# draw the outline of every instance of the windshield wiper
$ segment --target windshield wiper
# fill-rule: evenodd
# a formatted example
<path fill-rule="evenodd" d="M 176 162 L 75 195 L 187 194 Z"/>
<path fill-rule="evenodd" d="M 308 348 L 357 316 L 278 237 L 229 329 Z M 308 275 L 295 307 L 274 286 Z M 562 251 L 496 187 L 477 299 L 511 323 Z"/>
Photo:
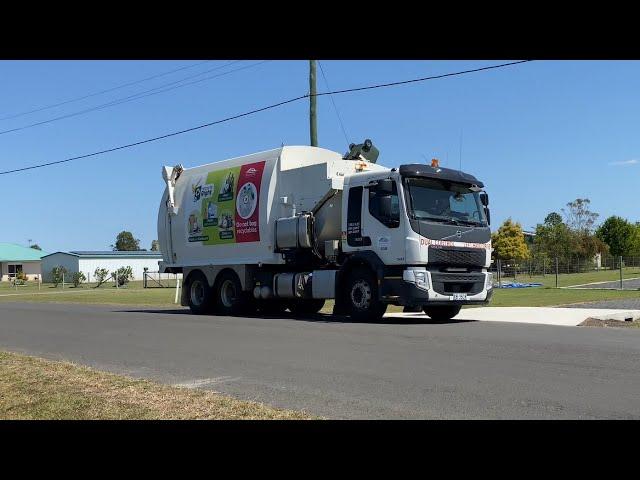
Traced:
<path fill-rule="evenodd" d="M 417 215 L 413 214 L 414 218 L 418 220 L 426 220 L 438 222 L 443 223 L 445 223 L 449 222 L 449 219 L 445 218 L 438 217 L 422 216 Z"/>

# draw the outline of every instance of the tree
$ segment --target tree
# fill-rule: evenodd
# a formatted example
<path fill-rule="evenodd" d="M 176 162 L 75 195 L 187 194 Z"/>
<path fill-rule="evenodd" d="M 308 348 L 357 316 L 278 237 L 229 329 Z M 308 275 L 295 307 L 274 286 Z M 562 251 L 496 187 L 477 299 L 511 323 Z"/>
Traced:
<path fill-rule="evenodd" d="M 78 288 L 80 284 L 84 282 L 87 278 L 83 272 L 74 272 L 72 276 L 72 280 L 75 288 Z"/>
<path fill-rule="evenodd" d="M 492 236 L 492 243 L 495 257 L 504 260 L 511 260 L 520 261 L 529 258 L 530 254 L 524 238 L 521 225 L 518 223 L 514 223 L 509 217 L 502 225 Z"/>
<path fill-rule="evenodd" d="M 622 256 L 631 254 L 638 241 L 638 228 L 626 220 L 618 216 L 610 216 L 596 231 L 596 236 L 609 246 L 610 253 L 615 256 Z"/>
<path fill-rule="evenodd" d="M 568 210 L 562 209 L 562 211 L 565 216 L 565 222 L 570 229 L 574 231 L 585 231 L 590 233 L 592 232 L 596 221 L 599 216 L 599 214 L 589 210 L 590 200 L 587 198 L 581 199 L 579 198 L 571 202 L 567 203 Z"/>
<path fill-rule="evenodd" d="M 109 270 L 107 269 L 98 267 L 94 272 L 94 276 L 98 282 L 95 288 L 98 288 L 109 279 Z"/>
<path fill-rule="evenodd" d="M 132 233 L 128 231 L 121 231 L 117 236 L 115 245 L 110 245 L 114 251 L 136 251 L 140 250 L 139 239 L 135 239 Z"/>
<path fill-rule="evenodd" d="M 118 282 L 118 286 L 123 286 L 131 280 L 133 280 L 133 275 L 132 266 L 120 267 L 117 271 L 111 273 L 112 278 Z"/>
<path fill-rule="evenodd" d="M 67 272 L 66 268 L 62 266 L 55 266 L 51 271 L 50 275 L 53 283 L 55 287 L 57 287 L 59 283 L 63 282 L 64 276 Z"/>
<path fill-rule="evenodd" d="M 40 246 L 38 244 L 34 244 L 30 246 L 30 248 L 35 249 L 40 251 L 42 250 Z"/>
<path fill-rule="evenodd" d="M 151 245 L 151 251 L 159 251 L 159 244 L 158 240 L 152 240 Z"/>
<path fill-rule="evenodd" d="M 574 239 L 570 230 L 566 224 L 562 221 L 562 217 L 557 212 L 553 212 L 545 217 L 544 224 L 538 224 L 536 228 L 536 234 L 534 242 L 537 251 L 542 254 L 551 258 L 564 257 L 570 254 L 574 249 Z"/>

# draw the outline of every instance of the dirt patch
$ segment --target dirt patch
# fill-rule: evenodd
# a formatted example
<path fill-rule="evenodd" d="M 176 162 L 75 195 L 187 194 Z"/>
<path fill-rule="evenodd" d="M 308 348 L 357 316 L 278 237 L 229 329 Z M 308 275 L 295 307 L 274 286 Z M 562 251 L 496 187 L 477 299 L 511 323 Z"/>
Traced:
<path fill-rule="evenodd" d="M 626 321 L 611 319 L 600 319 L 589 317 L 578 326 L 595 327 L 606 327 L 629 328 L 640 328 L 640 321 Z"/>

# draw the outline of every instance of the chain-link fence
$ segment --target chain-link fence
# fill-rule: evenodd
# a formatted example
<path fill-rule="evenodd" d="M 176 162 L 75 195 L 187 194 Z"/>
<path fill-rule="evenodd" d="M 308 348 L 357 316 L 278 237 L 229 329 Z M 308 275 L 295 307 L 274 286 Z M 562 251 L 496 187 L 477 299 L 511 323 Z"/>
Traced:
<path fill-rule="evenodd" d="M 490 269 L 494 274 L 494 278 L 498 287 L 506 283 L 539 282 L 546 286 L 586 288 L 595 288 L 640 289 L 640 257 L 626 257 L 604 256 L 588 259 L 571 256 L 551 258 L 547 256 L 541 257 L 534 256 L 526 260 L 512 260 L 498 259 L 493 262 Z"/>
<path fill-rule="evenodd" d="M 182 279 L 182 274 L 165 273 L 153 272 L 145 271 L 143 275 L 143 288 L 175 288 L 177 283 L 178 279 Z"/>

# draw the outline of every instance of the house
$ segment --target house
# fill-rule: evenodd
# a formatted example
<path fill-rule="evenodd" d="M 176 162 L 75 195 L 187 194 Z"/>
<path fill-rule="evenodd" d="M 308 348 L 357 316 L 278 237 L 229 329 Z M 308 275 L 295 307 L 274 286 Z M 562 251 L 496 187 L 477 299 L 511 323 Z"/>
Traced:
<path fill-rule="evenodd" d="M 133 272 L 134 280 L 142 280 L 145 269 L 151 272 L 157 272 L 159 268 L 158 262 L 163 258 L 161 252 L 155 251 L 71 251 L 69 252 L 56 252 L 42 257 L 42 266 L 43 278 L 44 282 L 51 282 L 51 270 L 57 266 L 63 266 L 66 270 L 69 277 L 76 272 L 83 272 L 87 277 L 87 281 L 93 281 L 96 268 L 104 268 L 112 272 L 122 267 L 130 266 Z"/>
<path fill-rule="evenodd" d="M 10 243 L 0 243 L 0 281 L 7 281 L 15 277 L 17 273 L 22 272 L 26 275 L 28 280 L 35 280 L 40 277 L 42 273 L 41 266 L 41 259 L 47 253 L 39 250 Z"/>

